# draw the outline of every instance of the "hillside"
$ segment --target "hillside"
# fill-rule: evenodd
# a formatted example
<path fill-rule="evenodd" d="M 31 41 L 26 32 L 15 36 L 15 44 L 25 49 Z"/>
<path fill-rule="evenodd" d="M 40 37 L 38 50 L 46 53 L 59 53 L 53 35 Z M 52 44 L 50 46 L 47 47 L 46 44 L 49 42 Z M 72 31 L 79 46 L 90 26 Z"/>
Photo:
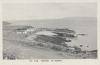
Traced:
<path fill-rule="evenodd" d="M 96 29 L 97 23 L 96 18 L 92 17 L 72 17 L 70 18 L 54 19 L 35 20 L 21 20 L 11 21 L 3 22 L 3 59 L 7 59 L 5 58 L 12 59 L 31 59 L 29 58 L 38 59 L 97 59 L 97 28 Z M 76 38 L 78 39 L 73 39 L 69 38 L 72 40 L 69 44 L 69 41 L 66 46 L 64 44 L 60 45 L 55 44 L 61 42 L 60 40 L 62 40 L 63 43 L 63 39 L 57 37 L 53 37 L 37 35 L 36 33 L 30 34 L 19 34 L 13 33 L 11 32 L 17 29 L 31 27 L 31 26 L 35 27 L 44 28 L 42 27 L 50 28 L 48 27 L 56 28 L 54 27 L 59 28 L 63 27 L 67 28 L 67 26 L 71 26 L 74 28 L 71 30 L 75 30 L 75 32 L 87 34 L 87 36 L 80 36 Z M 75 46 L 79 46 L 82 45 L 82 49 L 87 49 L 92 50 L 94 51 L 81 51 L 81 49 L 75 47 Z M 73 46 L 77 49 L 73 51 L 69 49 L 68 49 L 67 45 L 71 47 L 71 46 L 75 45 Z M 75 27 L 79 27 L 75 29 L 74 29 Z M 10 24 L 11 23 L 13 24 Z M 8 25 L 9 24 L 11 25 Z M 82 27 L 84 28 L 81 28 Z M 85 28 L 86 27 L 88 28 Z"/>
<path fill-rule="evenodd" d="M 3 25 L 7 25 L 12 24 L 5 21 L 3 21 Z"/>

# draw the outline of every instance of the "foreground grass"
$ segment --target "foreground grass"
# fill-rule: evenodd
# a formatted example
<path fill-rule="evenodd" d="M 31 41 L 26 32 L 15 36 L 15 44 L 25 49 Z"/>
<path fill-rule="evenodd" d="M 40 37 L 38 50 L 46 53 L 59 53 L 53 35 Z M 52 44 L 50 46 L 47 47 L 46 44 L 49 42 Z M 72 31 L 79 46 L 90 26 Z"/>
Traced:
<path fill-rule="evenodd" d="M 54 43 L 53 42 L 51 43 L 52 40 L 54 41 L 59 41 L 53 37 L 50 38 L 50 37 L 48 38 L 48 36 L 44 36 L 42 35 L 42 36 L 39 35 L 39 36 L 37 36 L 37 38 L 34 39 L 36 42 L 31 42 L 29 43 L 28 41 L 27 44 L 32 46 L 35 46 L 36 47 L 48 48 L 56 51 L 63 51 L 63 52 L 66 52 L 68 55 L 70 55 L 70 56 L 76 56 L 77 58 L 80 58 L 80 59 L 96 59 L 97 58 L 97 51 L 93 51 L 92 53 L 91 51 L 82 51 L 79 47 L 76 46 L 73 46 L 73 48 L 75 48 L 75 49 L 70 49 L 72 47 L 67 45 L 68 45 L 63 43 L 62 45 L 60 41 L 59 44 L 58 44 L 54 42 Z M 41 37 L 39 38 L 39 37 Z M 44 38 L 44 37 L 46 37 Z M 43 36 L 43 37 L 42 37 Z M 56 37 L 57 38 L 57 37 Z M 52 39 L 51 38 L 52 38 Z M 58 38 L 59 39 L 59 38 Z"/>
<path fill-rule="evenodd" d="M 59 45 L 53 44 L 49 42 L 48 43 L 36 42 L 29 42 L 31 43 L 27 42 L 26 44 L 35 48 L 35 47 L 42 48 L 40 49 L 44 48 L 53 49 L 51 50 L 59 51 L 66 52 L 66 55 L 76 57 L 76 59 L 96 59 L 97 57 L 97 52 L 83 51 L 82 51 L 78 48 L 74 50 L 72 50 L 67 47 L 66 47 Z"/>
<path fill-rule="evenodd" d="M 4 51 L 3 52 L 3 58 L 4 60 L 8 59 L 9 60 L 13 60 L 22 59 L 23 57 L 21 50 L 17 48 L 11 47 L 9 48 Z"/>

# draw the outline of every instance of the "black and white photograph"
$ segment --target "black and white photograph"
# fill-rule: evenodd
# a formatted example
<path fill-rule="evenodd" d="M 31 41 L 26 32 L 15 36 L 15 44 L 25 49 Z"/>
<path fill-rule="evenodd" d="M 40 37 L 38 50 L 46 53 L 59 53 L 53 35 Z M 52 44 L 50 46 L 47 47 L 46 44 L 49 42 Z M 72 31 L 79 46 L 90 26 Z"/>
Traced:
<path fill-rule="evenodd" d="M 97 3 L 95 2 L 56 2 L 51 2 L 49 3 L 3 3 L 2 6 L 2 35 L 3 39 L 2 48 L 3 46 L 2 55 L 2 59 L 5 60 L 19 60 L 38 59 L 98 59 L 97 34 Z"/>

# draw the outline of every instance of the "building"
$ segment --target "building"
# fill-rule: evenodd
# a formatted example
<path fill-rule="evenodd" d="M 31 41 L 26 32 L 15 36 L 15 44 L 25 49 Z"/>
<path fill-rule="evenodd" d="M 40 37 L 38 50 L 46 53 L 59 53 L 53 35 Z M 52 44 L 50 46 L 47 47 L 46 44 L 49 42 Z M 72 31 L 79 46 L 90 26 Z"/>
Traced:
<path fill-rule="evenodd" d="M 33 27 L 34 28 L 25 28 L 17 29 L 13 32 L 19 33 L 17 34 L 24 33 L 31 33 L 37 30 Z"/>
<path fill-rule="evenodd" d="M 25 31 L 29 32 L 33 32 L 36 31 L 36 28 L 30 28 Z"/>
<path fill-rule="evenodd" d="M 19 33 L 24 33 L 26 31 L 22 30 L 17 30 L 16 33 L 21 34 Z"/>

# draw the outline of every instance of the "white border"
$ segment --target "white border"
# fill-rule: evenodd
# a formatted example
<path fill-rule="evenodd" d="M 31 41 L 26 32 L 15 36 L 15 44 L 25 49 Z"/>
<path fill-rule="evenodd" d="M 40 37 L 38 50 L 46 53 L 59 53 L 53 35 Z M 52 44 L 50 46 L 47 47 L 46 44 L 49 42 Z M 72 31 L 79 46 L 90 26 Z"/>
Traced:
<path fill-rule="evenodd" d="M 1 50 L 0 57 L 0 65 L 7 65 L 5 64 L 10 65 L 36 65 L 41 64 L 42 65 L 46 64 L 47 65 L 52 65 L 50 64 L 57 65 L 55 64 L 60 65 L 70 65 L 68 64 L 75 65 L 88 65 L 86 64 L 91 65 L 100 65 L 100 56 L 99 58 L 100 53 L 98 50 L 98 58 L 99 59 L 84 59 L 86 60 L 82 59 L 67 59 L 63 60 L 62 58 L 62 62 L 29 62 L 29 60 L 11 60 L 13 61 L 9 60 L 2 60 L 2 3 L 46 3 L 53 2 L 51 3 L 58 2 L 56 3 L 67 2 L 97 2 L 98 9 L 97 16 L 98 21 L 97 19 L 98 22 L 97 24 L 99 25 L 97 27 L 98 31 L 98 36 L 97 34 L 98 38 L 98 41 L 97 39 L 98 43 L 98 49 L 99 51 L 100 50 L 100 46 L 99 42 L 100 42 L 99 38 L 100 34 L 99 35 L 100 32 L 100 28 L 99 27 L 100 21 L 99 23 L 100 19 L 98 18 L 100 18 L 99 14 L 100 16 L 100 6 L 99 8 L 100 4 L 100 0 L 2 0 L 4 1 L 0 2 L 0 22 L 1 20 L 0 25 L 0 29 L 1 27 L 0 31 L 1 29 L 0 36 L 0 40 L 1 44 L 0 47 L 1 45 L 0 49 L 1 47 L 0 52 Z"/>

